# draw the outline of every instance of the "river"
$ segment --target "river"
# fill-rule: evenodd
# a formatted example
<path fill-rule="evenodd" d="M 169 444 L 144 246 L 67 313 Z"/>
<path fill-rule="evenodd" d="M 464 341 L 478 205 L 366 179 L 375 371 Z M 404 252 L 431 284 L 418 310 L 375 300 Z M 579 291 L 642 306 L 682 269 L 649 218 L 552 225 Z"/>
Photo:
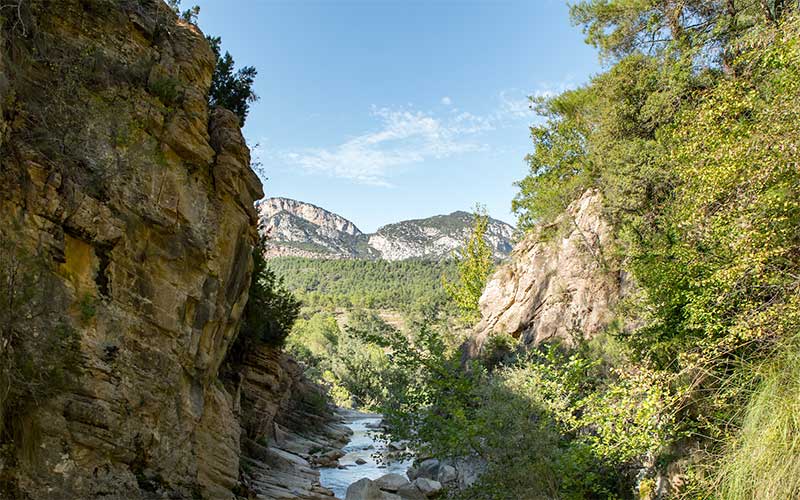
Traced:
<path fill-rule="evenodd" d="M 396 473 L 404 475 L 411 464 L 411 460 L 391 462 L 387 464 L 379 462 L 373 455 L 381 456 L 385 450 L 385 444 L 374 438 L 374 429 L 381 421 L 381 415 L 368 414 L 345 410 L 341 412 L 345 418 L 344 422 L 353 432 L 350 442 L 342 449 L 346 454 L 338 461 L 343 468 L 319 468 L 321 485 L 334 491 L 338 498 L 344 498 L 348 486 L 362 478 L 376 479 L 388 473 Z M 356 464 L 357 459 L 361 459 L 366 462 L 360 465 Z"/>

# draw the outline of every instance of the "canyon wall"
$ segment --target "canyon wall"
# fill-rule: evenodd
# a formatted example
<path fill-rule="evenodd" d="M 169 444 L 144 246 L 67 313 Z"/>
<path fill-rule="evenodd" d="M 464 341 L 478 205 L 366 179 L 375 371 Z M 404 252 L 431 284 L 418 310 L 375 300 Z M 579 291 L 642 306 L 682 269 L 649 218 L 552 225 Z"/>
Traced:
<path fill-rule="evenodd" d="M 76 385 L 46 401 L 30 402 L 30 412 L 21 415 L 19 442 L 33 443 L 28 449 L 5 447 L 0 460 L 0 491 L 11 497 L 44 499 L 233 498 L 240 490 L 241 441 L 250 437 L 275 439 L 273 420 L 297 413 L 291 402 L 302 382 L 302 375 L 275 348 L 261 371 L 284 382 L 247 389 L 247 376 L 223 380 L 218 373 L 237 334 L 248 294 L 257 221 L 254 202 L 263 196 L 261 183 L 250 167 L 250 155 L 236 116 L 224 109 L 208 109 L 207 97 L 215 60 L 203 34 L 194 26 L 181 21 L 162 0 L 33 0 L 3 11 L 0 62 L 0 234 L 14 252 L 38 256 L 56 280 L 38 294 L 57 308 L 78 338 L 81 363 Z M 278 401 L 266 416 L 256 411 L 258 397 Z M 243 433 L 239 421 L 262 429 Z M 250 398 L 242 405 L 242 391 Z"/>

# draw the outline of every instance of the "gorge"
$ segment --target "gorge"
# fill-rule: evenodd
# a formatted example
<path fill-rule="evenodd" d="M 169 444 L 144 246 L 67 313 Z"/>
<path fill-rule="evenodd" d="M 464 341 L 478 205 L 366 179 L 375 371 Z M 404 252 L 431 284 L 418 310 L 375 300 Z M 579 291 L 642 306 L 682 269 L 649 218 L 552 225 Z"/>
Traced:
<path fill-rule="evenodd" d="M 551 3 L 338 3 L 200 2 L 215 14 L 202 24 L 232 38 L 244 61 L 270 57 L 260 92 L 273 108 L 256 107 L 255 67 L 238 67 L 221 39 L 201 30 L 200 7 L 162 0 L 0 0 L 0 500 L 108 500 L 223 499 L 387 500 L 439 498 L 481 500 L 709 498 L 731 500 L 800 498 L 800 168 L 800 6 L 784 1 L 581 0 L 557 11 Z M 541 89 L 526 79 L 532 97 L 519 103 L 502 89 L 498 105 L 474 90 L 499 74 L 517 75 L 500 58 L 583 67 L 560 27 L 568 15 L 605 62 L 579 84 L 569 80 Z M 516 227 L 494 218 L 478 203 L 473 214 L 459 209 L 469 195 L 510 203 Z M 519 147 L 503 139 L 522 129 L 526 171 L 511 185 L 503 161 Z M 294 194 L 354 213 L 359 205 L 369 231 Z M 405 98 L 420 85 L 430 89 L 424 109 Z M 364 116 L 379 123 L 378 130 L 359 128 Z M 375 104 L 390 95 L 396 107 Z"/>

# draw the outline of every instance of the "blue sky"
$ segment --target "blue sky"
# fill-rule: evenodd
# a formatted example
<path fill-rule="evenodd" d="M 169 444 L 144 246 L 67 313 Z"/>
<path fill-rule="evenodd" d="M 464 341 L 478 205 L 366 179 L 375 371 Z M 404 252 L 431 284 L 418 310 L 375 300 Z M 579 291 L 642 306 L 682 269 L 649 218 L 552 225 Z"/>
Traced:
<path fill-rule="evenodd" d="M 509 207 L 516 190 L 512 183 L 526 175 L 525 154 L 531 150 L 528 126 L 537 119 L 528 108 L 526 96 L 555 93 L 581 84 L 601 69 L 595 51 L 583 43 L 582 32 L 570 23 L 566 3 L 558 0 L 412 1 L 327 1 L 184 0 L 185 5 L 198 3 L 201 8 L 199 23 L 205 33 L 222 36 L 223 49 L 231 52 L 238 65 L 253 65 L 260 71 L 254 88 L 261 99 L 252 106 L 244 132 L 262 166 L 266 196 L 283 196 L 314 203 L 350 219 L 364 231 L 373 231 L 382 224 L 471 208 L 477 202 L 486 205 L 491 216 L 515 223 Z"/>

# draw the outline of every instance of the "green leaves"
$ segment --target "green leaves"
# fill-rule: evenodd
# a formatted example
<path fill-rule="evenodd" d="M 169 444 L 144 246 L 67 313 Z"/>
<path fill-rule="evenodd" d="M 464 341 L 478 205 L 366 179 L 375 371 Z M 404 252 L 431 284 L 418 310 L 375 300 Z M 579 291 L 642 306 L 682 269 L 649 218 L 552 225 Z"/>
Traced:
<path fill-rule="evenodd" d="M 458 277 L 454 283 L 442 275 L 442 282 L 445 290 L 459 309 L 462 318 L 465 323 L 470 324 L 480 319 L 479 300 L 493 267 L 493 251 L 486 239 L 489 218 L 484 208 L 476 205 L 475 214 L 475 219 L 472 231 L 462 248 L 456 251 L 454 255 Z"/>
<path fill-rule="evenodd" d="M 221 50 L 221 37 L 206 36 L 208 41 L 215 56 L 215 66 L 208 98 L 209 106 L 220 106 L 233 112 L 240 118 L 242 127 L 248 115 L 250 104 L 258 100 L 258 97 L 252 89 L 257 73 L 256 67 L 248 66 L 236 69 L 234 59 L 227 50 L 223 56 Z"/>
<path fill-rule="evenodd" d="M 252 254 L 254 264 L 248 300 L 243 314 L 244 318 L 239 337 L 244 342 L 252 341 L 277 346 L 282 346 L 292 327 L 299 313 L 301 303 L 285 288 L 282 281 L 268 266 L 267 260 L 264 256 L 265 238 L 261 237 Z"/>

